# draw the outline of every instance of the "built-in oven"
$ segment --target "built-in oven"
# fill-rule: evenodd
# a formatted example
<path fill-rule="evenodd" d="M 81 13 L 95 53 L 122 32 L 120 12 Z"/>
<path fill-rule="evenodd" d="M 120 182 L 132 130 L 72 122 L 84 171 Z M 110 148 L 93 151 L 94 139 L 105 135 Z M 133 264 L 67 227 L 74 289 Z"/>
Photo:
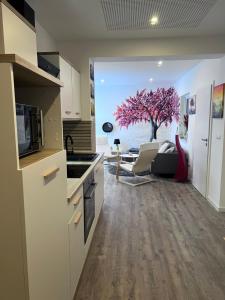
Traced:
<path fill-rule="evenodd" d="M 91 227 L 95 217 L 95 189 L 97 184 L 95 182 L 94 176 L 94 172 L 91 172 L 90 174 L 85 181 L 83 185 L 84 193 L 84 241 L 86 244 Z"/>
<path fill-rule="evenodd" d="M 41 150 L 44 145 L 43 122 L 42 110 L 38 107 L 17 103 L 16 104 L 16 116 L 17 124 L 18 142 L 19 158 L 27 155 Z"/>

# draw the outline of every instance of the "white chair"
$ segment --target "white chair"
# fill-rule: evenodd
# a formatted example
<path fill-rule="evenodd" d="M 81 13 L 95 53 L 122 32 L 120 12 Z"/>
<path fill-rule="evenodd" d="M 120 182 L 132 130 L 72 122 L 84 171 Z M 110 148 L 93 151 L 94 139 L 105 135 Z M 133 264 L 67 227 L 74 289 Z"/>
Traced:
<path fill-rule="evenodd" d="M 105 158 L 106 157 L 111 156 L 111 148 L 108 142 L 108 137 L 106 136 L 100 136 L 96 137 L 96 152 L 100 153 L 104 153 Z"/>
<path fill-rule="evenodd" d="M 151 164 L 155 157 L 156 157 L 159 147 L 159 143 L 145 143 L 140 146 L 139 156 L 135 162 L 131 163 L 123 163 L 119 162 L 118 165 L 117 180 L 122 183 L 124 183 L 132 186 L 136 186 L 140 185 L 154 181 L 150 176 L 150 175 L 143 176 L 139 175 L 138 174 L 146 172 L 151 172 Z M 130 177 L 126 177 L 126 180 L 124 180 L 119 178 L 119 168 L 120 168 L 128 172 L 133 174 L 134 176 Z"/>

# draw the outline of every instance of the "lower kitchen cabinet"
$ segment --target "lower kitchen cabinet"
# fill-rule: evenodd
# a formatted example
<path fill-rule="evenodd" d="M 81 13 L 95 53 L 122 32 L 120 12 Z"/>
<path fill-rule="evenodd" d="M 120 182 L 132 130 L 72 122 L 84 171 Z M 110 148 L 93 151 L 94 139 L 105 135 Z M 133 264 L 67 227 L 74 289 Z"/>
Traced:
<path fill-rule="evenodd" d="M 75 198 L 71 200 L 73 206 L 78 201 L 79 201 L 71 218 L 68 223 L 69 245 L 69 262 L 70 284 L 70 299 L 72 300 L 74 296 L 79 280 L 83 267 L 85 258 L 84 253 L 84 219 L 83 198 L 83 194 L 81 199 L 79 192 L 72 198 Z"/>
<path fill-rule="evenodd" d="M 66 159 L 64 150 L 25 168 L 22 170 L 24 201 L 25 229 L 26 241 L 27 266 L 29 289 L 29 300 L 56 300 L 69 299 L 68 290 L 68 271 L 67 266 L 68 256 L 67 229 L 66 222 L 67 218 L 66 201 Z"/>

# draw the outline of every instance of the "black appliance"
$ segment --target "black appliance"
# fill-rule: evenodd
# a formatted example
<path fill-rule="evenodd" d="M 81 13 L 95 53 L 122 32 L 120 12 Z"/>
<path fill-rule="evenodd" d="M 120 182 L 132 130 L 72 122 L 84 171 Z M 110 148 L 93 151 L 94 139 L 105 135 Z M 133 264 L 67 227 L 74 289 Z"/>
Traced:
<path fill-rule="evenodd" d="M 84 195 L 84 242 L 86 243 L 92 224 L 95 217 L 95 189 L 97 184 L 95 183 L 94 176 L 94 172 L 91 172 L 90 174 L 85 181 L 83 185 Z"/>
<path fill-rule="evenodd" d="M 35 152 L 40 151 L 44 144 L 43 123 L 43 118 L 41 109 L 37 107 L 17 103 L 16 106 L 17 131 L 18 133 L 18 140 L 19 158 Z"/>
<path fill-rule="evenodd" d="M 35 13 L 34 11 L 26 1 L 22 0 L 8 0 L 8 2 L 24 17 L 34 28 L 35 26 Z"/>
<path fill-rule="evenodd" d="M 45 58 L 41 55 L 43 54 L 38 53 L 38 67 L 52 75 L 57 78 L 58 78 L 60 73 L 60 69 L 58 68 L 50 62 Z"/>

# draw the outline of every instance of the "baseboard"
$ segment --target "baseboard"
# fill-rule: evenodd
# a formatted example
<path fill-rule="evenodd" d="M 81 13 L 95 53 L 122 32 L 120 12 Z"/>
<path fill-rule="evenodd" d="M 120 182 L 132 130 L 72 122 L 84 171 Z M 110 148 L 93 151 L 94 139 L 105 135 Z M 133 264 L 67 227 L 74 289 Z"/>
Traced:
<path fill-rule="evenodd" d="M 210 198 L 211 197 L 207 197 L 206 199 L 209 204 L 215 209 L 216 209 L 217 212 L 225 212 L 225 207 L 220 207 L 215 204 Z"/>

